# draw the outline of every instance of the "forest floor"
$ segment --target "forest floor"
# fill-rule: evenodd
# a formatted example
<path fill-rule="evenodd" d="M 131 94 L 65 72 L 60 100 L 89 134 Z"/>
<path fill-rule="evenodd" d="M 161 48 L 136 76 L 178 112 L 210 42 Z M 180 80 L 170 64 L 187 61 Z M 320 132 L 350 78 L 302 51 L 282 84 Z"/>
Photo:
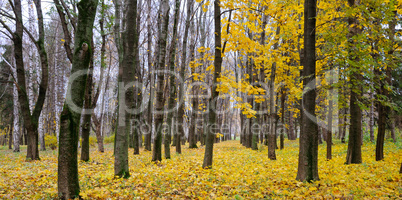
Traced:
<path fill-rule="evenodd" d="M 319 175 L 321 180 L 311 183 L 296 182 L 298 155 L 298 141 L 285 141 L 285 150 L 277 150 L 277 161 L 268 160 L 266 147 L 259 145 L 260 150 L 254 151 L 241 146 L 238 141 L 228 141 L 220 143 L 214 145 L 214 153 L 213 168 L 209 170 L 201 168 L 203 159 L 204 147 L 193 149 L 183 148 L 181 155 L 175 153 L 174 146 L 171 150 L 173 159 L 168 160 L 164 159 L 161 163 L 156 165 L 151 162 L 151 152 L 141 150 L 139 155 L 134 155 L 131 148 L 129 154 L 130 178 L 125 179 L 114 178 L 114 161 L 112 145 L 107 145 L 104 153 L 97 152 L 95 148 L 91 148 L 91 160 L 87 163 L 79 162 L 80 195 L 85 199 L 132 199 L 136 197 L 143 199 L 276 199 L 312 198 L 325 199 L 341 198 L 366 199 L 383 198 L 398 199 L 402 198 L 402 176 L 399 172 L 400 163 L 402 159 L 402 149 L 400 143 L 395 144 L 387 141 L 384 148 L 385 160 L 380 162 L 375 162 L 375 144 L 367 142 L 362 146 L 363 164 L 344 165 L 348 145 L 335 140 L 333 148 L 333 160 L 326 161 L 326 143 L 319 145 Z M 57 195 L 57 150 L 40 151 L 41 161 L 25 162 L 26 147 L 19 153 L 14 153 L 3 146 L 0 150 L 0 199 L 54 199 Z"/>

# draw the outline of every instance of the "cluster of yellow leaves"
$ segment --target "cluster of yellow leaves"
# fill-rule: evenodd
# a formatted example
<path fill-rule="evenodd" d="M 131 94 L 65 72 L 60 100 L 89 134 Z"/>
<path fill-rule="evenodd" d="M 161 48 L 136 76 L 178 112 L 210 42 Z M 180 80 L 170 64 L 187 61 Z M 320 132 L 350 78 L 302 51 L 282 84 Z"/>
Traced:
<path fill-rule="evenodd" d="M 298 151 L 298 141 L 286 141 L 284 150 L 277 151 L 277 161 L 272 161 L 267 159 L 267 147 L 259 146 L 260 150 L 255 151 L 242 147 L 238 141 L 228 141 L 214 145 L 214 161 L 212 170 L 201 169 L 204 152 L 204 147 L 193 149 L 184 148 L 182 155 L 172 154 L 172 159 L 163 161 L 157 165 L 151 162 L 151 152 L 141 150 L 140 155 L 133 155 L 131 148 L 129 154 L 130 178 L 126 179 L 115 178 L 113 174 L 114 159 L 112 155 L 113 146 L 108 146 L 103 154 L 91 149 L 91 161 L 87 163 L 79 162 L 79 172 L 81 195 L 84 199 L 132 199 L 138 196 L 142 199 L 161 198 L 186 199 L 241 199 L 272 198 L 276 199 L 311 198 L 331 198 L 352 197 L 356 199 L 387 198 L 399 198 L 402 193 L 401 183 L 402 178 L 398 171 L 402 155 L 402 151 L 392 143 L 385 143 L 385 160 L 380 162 L 374 160 L 374 144 L 366 143 L 362 146 L 363 164 L 355 165 L 344 165 L 347 146 L 336 141 L 333 147 L 333 159 L 328 162 L 325 158 L 325 145 L 319 145 L 319 174 L 321 180 L 313 183 L 306 183 L 295 181 L 297 169 Z M 9 150 L 0 150 L 0 199 L 48 199 L 57 197 L 57 151 L 50 151 L 42 152 L 41 161 L 25 162 L 25 153 L 14 153 Z"/>

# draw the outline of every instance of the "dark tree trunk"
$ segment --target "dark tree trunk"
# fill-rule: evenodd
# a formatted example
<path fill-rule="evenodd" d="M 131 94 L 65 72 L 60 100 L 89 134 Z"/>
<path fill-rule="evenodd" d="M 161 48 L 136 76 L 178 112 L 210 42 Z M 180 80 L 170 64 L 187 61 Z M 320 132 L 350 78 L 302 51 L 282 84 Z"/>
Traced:
<path fill-rule="evenodd" d="M 283 149 L 284 147 L 284 139 L 285 123 L 285 117 L 284 119 L 285 113 L 285 108 L 286 92 L 283 90 L 285 89 L 282 89 L 281 102 L 281 106 L 282 112 L 281 110 L 282 116 L 281 114 L 282 127 L 280 137 L 280 149 Z"/>
<path fill-rule="evenodd" d="M 11 151 L 12 147 L 13 139 L 12 141 L 13 136 L 12 134 L 13 132 L 13 126 L 10 125 L 9 136 L 8 147 Z"/>
<path fill-rule="evenodd" d="M 147 132 L 144 136 L 144 144 L 145 150 L 150 151 L 151 151 L 152 126 L 153 107 L 154 93 L 153 86 L 154 88 L 154 77 L 155 77 L 152 71 L 152 30 L 151 11 L 152 7 L 151 4 L 151 0 L 147 0 L 148 15 L 147 16 L 147 57 L 149 73 L 150 93 L 150 98 L 148 104 L 148 112 L 147 121 L 149 128 Z"/>
<path fill-rule="evenodd" d="M 215 130 L 211 130 L 212 126 L 216 125 L 217 121 L 216 114 L 214 108 L 216 107 L 217 99 L 219 94 L 216 87 L 216 84 L 212 84 L 212 95 L 209 101 L 208 107 L 209 111 L 208 113 L 209 115 L 208 125 L 209 129 L 206 133 L 206 142 L 204 158 L 203 164 L 203 168 L 211 168 L 213 159 L 213 148 L 214 140 L 216 132 Z M 214 9 L 215 41 L 215 50 L 214 69 L 215 67 L 213 78 L 213 83 L 217 83 L 220 76 L 222 63 L 222 53 L 221 36 L 221 17 L 220 4 L 220 0 L 214 0 Z"/>
<path fill-rule="evenodd" d="M 142 74 L 140 68 L 141 67 L 139 53 L 139 43 L 141 12 L 141 8 L 137 10 L 137 6 L 136 8 L 135 18 L 136 22 L 135 24 L 134 47 L 134 78 L 133 78 L 135 82 L 142 82 Z M 141 113 L 138 111 L 134 113 L 133 112 L 132 118 L 135 124 L 133 132 L 133 144 L 134 152 L 133 150 L 134 155 L 139 155 L 139 147 L 141 146 L 139 136 L 141 135 L 140 132 Z M 134 93 L 134 106 L 136 110 L 140 110 L 142 105 L 142 88 L 138 86 L 135 86 Z M 140 5 L 142 4 L 141 0 L 137 3 Z"/>
<path fill-rule="evenodd" d="M 360 67 L 360 66 L 351 63 L 350 67 L 356 70 L 350 76 L 351 83 L 350 108 L 350 117 L 349 138 L 347 155 L 346 160 L 346 164 L 358 163 L 362 163 L 361 149 L 362 141 L 362 134 L 361 130 L 362 124 L 362 113 L 361 109 L 358 104 L 361 100 L 362 86 L 361 86 L 363 79 L 362 75 L 358 72 Z M 362 30 L 359 28 L 358 19 L 355 17 L 348 17 L 349 29 L 348 37 L 349 49 L 349 58 L 355 63 L 359 63 L 359 59 L 358 55 L 356 55 L 359 50 L 360 49 L 356 49 L 356 41 L 355 37 L 360 34 Z M 349 6 L 353 7 L 357 7 L 355 0 L 348 0 Z"/>
<path fill-rule="evenodd" d="M 58 166 L 58 194 L 60 199 L 73 199 L 79 196 L 80 189 L 79 187 L 78 174 L 77 151 L 79 127 L 86 82 L 86 75 L 81 76 L 77 76 L 77 73 L 84 72 L 84 75 L 88 70 L 90 59 L 90 53 L 93 49 L 90 43 L 93 34 L 92 30 L 98 1 L 92 0 L 81 0 L 78 4 L 78 24 L 75 35 L 75 47 L 71 73 L 68 84 L 67 96 L 60 119 L 59 147 Z M 74 103 L 78 108 L 71 107 Z"/>
<path fill-rule="evenodd" d="M 39 53 L 42 71 L 41 74 L 41 81 L 39 87 L 39 94 L 31 115 L 25 79 L 25 74 L 23 54 L 23 24 L 21 2 L 20 0 L 14 0 L 14 8 L 16 19 L 15 32 L 11 32 L 11 30 L 7 25 L 3 24 L 12 36 L 12 39 L 14 43 L 14 55 L 17 75 L 16 79 L 17 83 L 18 99 L 23 120 L 26 129 L 29 136 L 29 142 L 27 142 L 27 137 L 24 138 L 28 146 L 26 160 L 40 160 L 39 156 L 38 141 L 38 122 L 44 104 L 48 82 L 48 64 L 47 55 L 44 44 L 44 30 L 42 9 L 40 0 L 35 0 L 35 4 L 38 18 L 38 24 L 39 36 L 37 41 L 33 38 L 31 34 L 28 34 L 33 42 L 36 46 Z M 26 130 L 21 127 L 23 134 Z"/>
<path fill-rule="evenodd" d="M 192 12 L 192 8 L 194 3 L 194 0 L 187 0 L 187 15 L 185 24 L 185 28 L 183 38 L 183 45 L 182 58 L 180 72 L 181 81 L 180 86 L 179 100 L 178 117 L 178 135 L 176 145 L 176 151 L 177 153 L 181 153 L 181 143 L 179 142 L 184 136 L 184 102 L 185 86 L 184 82 L 185 78 L 185 73 L 187 54 L 187 47 L 189 31 Z"/>
<path fill-rule="evenodd" d="M 384 158 L 384 152 L 383 152 L 385 137 L 385 131 L 387 120 L 390 116 L 391 108 L 383 102 L 378 102 L 378 131 L 376 145 L 376 161 L 383 160 Z M 386 72 L 386 78 L 382 81 L 380 77 L 378 77 L 379 81 L 379 88 L 377 93 L 387 98 L 389 97 L 389 93 L 387 87 L 391 85 L 391 67 L 386 67 L 388 68 L 381 70 Z M 396 17 L 396 12 L 394 12 L 394 15 L 392 20 L 389 24 L 389 37 L 392 42 L 392 45 L 394 45 L 395 31 L 396 22 L 395 15 Z M 393 50 L 388 51 L 388 55 L 392 55 L 393 54 Z M 380 73 L 377 69 L 376 71 L 378 75 Z M 389 64 L 392 65 L 392 63 Z"/>
<path fill-rule="evenodd" d="M 303 120 L 302 124 L 303 128 L 300 136 L 299 153 L 298 170 L 296 180 L 303 181 L 309 181 L 319 180 L 318 171 L 318 134 L 317 119 L 315 113 L 315 109 L 316 93 L 315 89 L 316 85 L 315 77 L 316 59 L 315 43 L 316 11 L 317 0 L 306 0 L 304 4 L 304 50 L 305 54 L 303 73 L 303 87 L 305 91 L 302 97 L 303 114 Z"/>
<path fill-rule="evenodd" d="M 296 136 L 294 127 L 295 127 L 294 123 L 293 112 L 291 111 L 289 111 L 289 135 L 288 133 L 289 137 L 289 140 L 296 140 L 297 137 Z"/>
<path fill-rule="evenodd" d="M 402 162 L 401 164 L 399 173 L 402 174 Z"/>
<path fill-rule="evenodd" d="M 395 112 L 392 108 L 391 112 L 389 122 L 390 120 L 391 131 L 390 129 L 391 133 L 391 137 L 394 143 L 396 142 L 396 138 L 395 129 L 396 128 L 395 121 Z"/>
<path fill-rule="evenodd" d="M 174 127 L 175 122 L 174 113 L 175 115 L 174 109 L 177 103 L 176 101 L 175 101 L 177 89 L 176 91 L 175 77 L 171 74 L 169 74 L 169 92 L 170 90 L 168 101 L 168 107 L 167 122 L 168 128 L 164 143 L 165 151 L 165 157 L 166 159 L 170 159 L 171 155 L 170 154 L 170 148 L 172 133 L 172 131 L 174 135 L 176 135 L 175 126 Z M 180 0 L 175 0 L 174 21 L 173 30 L 173 34 L 171 42 L 170 51 L 169 49 L 170 54 L 169 63 L 169 68 L 170 72 L 174 72 L 175 70 L 176 47 L 177 33 L 177 29 L 179 17 L 180 4 Z M 173 143 L 175 143 L 175 136 L 173 139 Z"/>
<path fill-rule="evenodd" d="M 332 90 L 333 89 L 330 89 L 328 94 L 329 96 L 328 114 L 327 131 L 326 141 L 327 147 L 327 152 L 326 156 L 327 160 L 333 159 L 332 158 L 332 130 L 333 112 L 333 101 Z M 330 75 L 330 80 L 329 84 L 331 88 L 333 83 L 332 67 L 330 67 L 330 72 L 329 77 Z"/>
<path fill-rule="evenodd" d="M 344 125 L 343 123 L 340 139 L 341 139 L 341 143 L 346 143 L 345 138 L 346 134 L 346 130 L 347 116 L 348 111 L 345 107 L 344 111 L 343 120 Z"/>
<path fill-rule="evenodd" d="M 269 94 L 270 108 L 269 130 L 268 135 L 268 158 L 271 160 L 276 160 L 276 155 L 275 151 L 277 146 L 276 139 L 276 135 L 275 124 L 276 118 L 275 97 L 275 88 L 274 90 L 275 84 L 276 63 L 274 62 L 271 67 Z M 278 26 L 276 31 L 276 35 L 280 35 L 280 27 Z M 274 50 L 278 50 L 278 43 L 277 41 L 274 45 Z"/>
<path fill-rule="evenodd" d="M 155 124 L 156 132 L 153 148 L 152 161 L 157 162 L 162 160 L 162 144 L 163 120 L 165 99 L 164 96 L 164 74 L 158 74 L 157 77 L 156 101 L 155 106 Z M 160 23 L 158 32 L 158 40 L 157 70 L 163 70 L 165 67 L 165 63 L 167 40 L 167 36 L 169 20 L 169 9 L 170 11 L 168 0 L 162 0 L 160 6 L 158 14 L 158 22 Z"/>
<path fill-rule="evenodd" d="M 134 85 L 128 85 L 135 79 L 137 68 L 139 67 L 135 61 L 136 41 L 138 37 L 137 28 L 137 0 L 132 1 L 128 1 L 125 9 L 123 22 L 126 27 L 122 37 L 123 56 L 121 65 L 119 67 L 119 79 L 118 94 L 119 102 L 118 108 L 119 110 L 117 130 L 115 137 L 116 148 L 115 149 L 115 157 L 114 170 L 115 176 L 126 178 L 130 177 L 128 162 L 128 151 L 129 135 L 132 130 L 132 115 L 135 108 L 135 103 L 136 90 Z M 131 111 L 129 113 L 127 109 Z"/>
<path fill-rule="evenodd" d="M 91 124 L 91 113 L 83 113 L 83 116 L 81 128 L 82 141 L 81 146 L 81 160 L 87 162 L 85 161 L 89 161 L 90 157 L 89 143 L 89 139 Z M 93 57 L 94 53 L 92 50 L 91 55 L 91 59 L 89 67 L 89 72 L 87 76 L 86 84 L 85 88 L 84 105 L 84 109 L 91 109 L 92 107 L 92 102 L 93 80 L 93 71 L 94 67 L 93 62 Z M 91 41 L 91 46 L 94 46 L 93 39 Z"/>
<path fill-rule="evenodd" d="M 374 142 L 375 137 L 374 139 L 374 102 L 375 101 L 372 101 L 370 106 L 369 117 L 369 125 L 370 137 L 370 141 L 373 142 Z M 371 90 L 370 95 L 370 99 L 372 99 L 373 100 L 374 98 L 373 92 Z"/>

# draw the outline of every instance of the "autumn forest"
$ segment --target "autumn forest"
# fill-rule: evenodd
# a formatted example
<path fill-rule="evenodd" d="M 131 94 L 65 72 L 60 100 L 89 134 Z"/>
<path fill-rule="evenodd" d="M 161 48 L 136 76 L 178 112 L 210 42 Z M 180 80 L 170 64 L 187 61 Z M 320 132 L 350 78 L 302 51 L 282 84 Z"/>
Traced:
<path fill-rule="evenodd" d="M 307 199 L 399 199 L 402 195 L 402 0 L 263 0 L 23 0 L 1 0 L 0 5 L 0 199 Z"/>

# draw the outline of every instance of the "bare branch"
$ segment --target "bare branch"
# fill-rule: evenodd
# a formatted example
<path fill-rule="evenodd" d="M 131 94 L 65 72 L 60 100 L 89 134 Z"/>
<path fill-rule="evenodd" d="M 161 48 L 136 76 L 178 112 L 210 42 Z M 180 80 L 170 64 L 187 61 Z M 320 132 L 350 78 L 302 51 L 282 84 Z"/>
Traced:
<path fill-rule="evenodd" d="M 1 19 L 0 22 L 7 31 L 12 35 L 13 35 L 13 33 L 9 26 L 7 26 Z"/>
<path fill-rule="evenodd" d="M 4 10 L 5 9 L 0 8 L 0 12 L 1 10 L 0 15 L 1 15 L 10 19 L 14 20 L 16 19 L 12 16 L 6 13 L 8 12 Z"/>
<path fill-rule="evenodd" d="M 60 0 L 61 3 L 67 15 L 71 22 L 72 28 L 73 26 L 74 32 L 76 29 L 76 21 L 74 17 L 73 17 L 69 11 L 67 6 L 64 1 L 65 0 Z"/>
<path fill-rule="evenodd" d="M 71 63 L 72 63 L 73 59 L 73 55 L 71 46 L 70 45 L 72 40 L 71 37 L 70 33 L 68 29 L 66 20 L 65 19 L 65 15 L 61 7 L 59 0 L 54 0 L 55 5 L 60 18 L 64 35 L 64 39 L 65 39 L 64 45 L 66 52 L 67 56 Z"/>
<path fill-rule="evenodd" d="M 11 40 L 12 40 L 12 36 L 8 35 L 9 34 L 5 32 L 0 30 L 0 33 L 2 33 L 6 36 Z"/>

